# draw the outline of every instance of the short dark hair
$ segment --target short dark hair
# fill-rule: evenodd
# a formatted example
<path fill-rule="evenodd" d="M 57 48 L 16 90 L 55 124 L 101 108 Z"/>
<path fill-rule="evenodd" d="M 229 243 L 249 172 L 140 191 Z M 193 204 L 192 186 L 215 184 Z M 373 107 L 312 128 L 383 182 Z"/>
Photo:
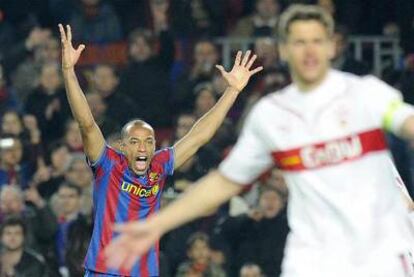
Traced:
<path fill-rule="evenodd" d="M 279 23 L 278 30 L 278 39 L 282 42 L 286 42 L 289 31 L 291 24 L 297 21 L 310 21 L 312 20 L 320 22 L 326 29 L 328 33 L 329 37 L 332 37 L 334 30 L 334 21 L 332 17 L 326 10 L 321 7 L 314 5 L 294 4 L 289 7 L 281 16 Z"/>
<path fill-rule="evenodd" d="M 150 47 L 151 48 L 155 47 L 156 39 L 152 31 L 148 29 L 142 28 L 137 28 L 131 32 L 128 38 L 128 44 L 131 45 L 135 40 L 139 38 L 143 38 Z"/>
<path fill-rule="evenodd" d="M 6 227 L 15 226 L 20 226 L 22 229 L 24 236 L 26 235 L 26 231 L 27 231 L 25 223 L 21 217 L 17 216 L 8 216 L 10 217 L 6 217 L 6 218 L 3 222 L 0 227 L 0 236 L 4 235 L 3 234 L 3 232 Z"/>
<path fill-rule="evenodd" d="M 186 243 L 187 249 L 188 249 L 192 248 L 195 243 L 195 242 L 199 241 L 203 241 L 204 242 L 208 245 L 209 245 L 209 236 L 206 234 L 202 232 L 195 232 L 189 237 Z"/>
<path fill-rule="evenodd" d="M 141 119 L 134 119 L 129 121 L 122 127 L 121 132 L 121 139 L 123 139 L 127 137 L 128 135 L 128 128 L 131 126 L 142 126 L 146 125 L 150 127 L 152 130 L 152 126 L 148 123 L 145 121 Z"/>
<path fill-rule="evenodd" d="M 82 189 L 78 186 L 69 182 L 64 182 L 60 184 L 59 189 L 60 189 L 65 187 L 73 190 L 76 191 L 77 195 L 80 196 L 82 195 Z"/>

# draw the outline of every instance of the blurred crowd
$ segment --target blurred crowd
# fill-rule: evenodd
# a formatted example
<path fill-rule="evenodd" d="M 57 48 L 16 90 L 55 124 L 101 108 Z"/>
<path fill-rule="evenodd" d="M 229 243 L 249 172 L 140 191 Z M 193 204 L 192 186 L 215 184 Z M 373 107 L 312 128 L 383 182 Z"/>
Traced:
<path fill-rule="evenodd" d="M 92 231 L 92 173 L 85 159 L 78 125 L 72 118 L 65 94 L 60 67 L 60 44 L 57 34 L 57 23 L 71 24 L 75 41 L 86 44 L 86 56 L 77 71 L 93 115 L 110 145 L 117 148 L 121 126 L 131 118 L 143 118 L 155 127 L 158 147 L 171 145 L 186 134 L 197 119 L 212 107 L 226 88 L 226 84 L 214 66 L 221 63 L 221 49 L 215 42 L 217 37 L 254 38 L 251 47 L 258 56 L 257 65 L 264 65 L 264 71 L 253 78 L 230 112 L 225 122 L 213 139 L 179 169 L 169 181 L 163 196 L 163 206 L 190 188 L 192 183 L 218 165 L 232 147 L 245 117 L 253 104 L 264 95 L 286 86 L 290 81 L 286 65 L 279 59 L 275 34 L 280 13 L 291 3 L 316 3 L 327 9 L 335 18 L 338 24 L 335 31 L 336 55 L 332 63 L 335 68 L 360 75 L 369 74 L 372 70 L 367 61 L 357 61 L 349 51 L 349 36 L 356 34 L 374 34 L 399 38 L 404 53 L 400 64 L 383 70 L 383 79 L 399 89 L 408 103 L 414 103 L 414 2 L 401 0 L 337 0 L 302 1 L 286 0 L 226 0 L 218 1 L 196 0 L 0 0 L 0 276 L 82 276 L 83 261 Z M 242 194 L 203 218 L 171 232 L 161 240 L 161 276 L 211 277 L 230 276 L 256 277 L 279 275 L 285 240 L 288 232 L 286 217 L 287 189 L 280 171 L 274 169 L 246 188 Z M 413 192 L 411 146 L 391 136 L 390 141 L 396 163 L 409 190 Z M 105 49 L 111 49 L 109 55 L 101 55 Z"/>

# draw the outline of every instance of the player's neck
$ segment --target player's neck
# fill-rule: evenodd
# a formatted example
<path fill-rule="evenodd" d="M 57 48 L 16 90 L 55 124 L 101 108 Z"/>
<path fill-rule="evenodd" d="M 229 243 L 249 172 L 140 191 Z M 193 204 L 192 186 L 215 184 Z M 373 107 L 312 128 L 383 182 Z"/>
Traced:
<path fill-rule="evenodd" d="M 329 69 L 327 69 L 324 73 L 320 75 L 320 77 L 314 80 L 310 81 L 306 80 L 295 74 L 292 74 L 292 77 L 293 81 L 299 89 L 302 92 L 306 93 L 311 92 L 318 87 L 325 81 L 329 71 Z"/>

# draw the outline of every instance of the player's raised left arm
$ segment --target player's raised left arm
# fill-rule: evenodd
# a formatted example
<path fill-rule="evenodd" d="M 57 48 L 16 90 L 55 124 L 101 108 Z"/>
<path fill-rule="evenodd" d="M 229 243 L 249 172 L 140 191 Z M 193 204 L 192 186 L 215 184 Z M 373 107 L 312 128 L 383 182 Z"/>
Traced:
<path fill-rule="evenodd" d="M 180 166 L 188 159 L 197 152 L 197 150 L 210 140 L 224 120 L 227 113 L 235 101 L 237 97 L 247 84 L 251 76 L 264 69 L 261 66 L 254 69 L 250 70 L 256 58 L 256 55 L 250 56 L 252 51 L 247 51 L 243 56 L 241 51 L 239 51 L 236 56 L 232 70 L 227 73 L 221 65 L 215 65 L 229 84 L 223 95 L 216 104 L 216 105 L 197 121 L 189 132 L 180 140 L 174 145 L 175 153 L 175 161 L 174 168 L 178 168 Z"/>

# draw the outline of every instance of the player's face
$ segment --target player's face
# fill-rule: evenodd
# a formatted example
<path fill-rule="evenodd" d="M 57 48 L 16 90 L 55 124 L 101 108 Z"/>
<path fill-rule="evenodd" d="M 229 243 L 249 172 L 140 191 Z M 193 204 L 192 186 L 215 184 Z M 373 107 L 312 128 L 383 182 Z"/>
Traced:
<path fill-rule="evenodd" d="M 135 173 L 139 175 L 144 175 L 150 163 L 155 151 L 155 139 L 153 129 L 142 126 L 135 126 L 130 128 L 128 136 L 123 140 L 122 150 L 126 156 L 128 160 L 129 166 L 133 171 Z"/>
<path fill-rule="evenodd" d="M 330 61 L 333 57 L 334 53 L 334 48 L 333 43 L 328 34 L 327 30 L 323 24 L 315 20 L 302 20 L 300 21 L 295 21 L 290 25 L 286 42 L 280 45 L 280 52 L 283 59 L 287 61 L 293 78 L 300 86 L 312 87 L 320 83 L 325 76 L 330 66 Z"/>
<path fill-rule="evenodd" d="M 17 225 L 15 226 L 9 226 L 5 227 L 2 234 L 1 241 L 3 245 L 6 249 L 10 251 L 17 250 L 23 247 L 24 237 L 23 230 L 21 226 Z"/>

